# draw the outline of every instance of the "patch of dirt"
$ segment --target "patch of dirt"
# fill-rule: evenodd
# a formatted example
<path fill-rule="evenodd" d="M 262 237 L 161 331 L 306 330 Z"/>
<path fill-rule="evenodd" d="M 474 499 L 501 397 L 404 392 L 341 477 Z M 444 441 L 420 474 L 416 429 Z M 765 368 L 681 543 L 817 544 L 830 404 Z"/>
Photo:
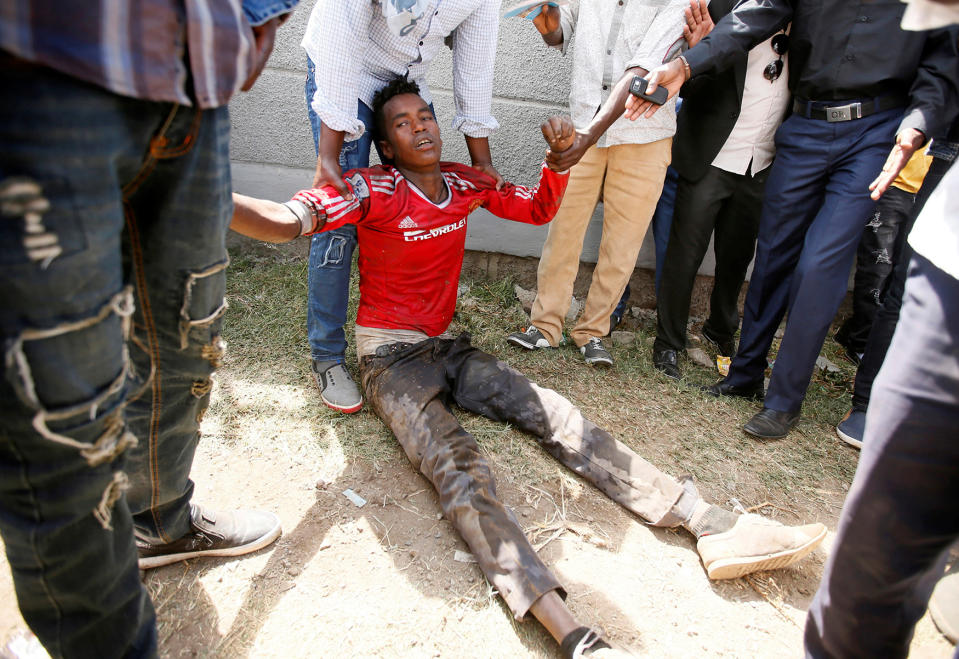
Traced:
<path fill-rule="evenodd" d="M 193 470 L 197 501 L 215 508 L 263 508 L 279 514 L 285 533 L 273 546 L 249 556 L 226 560 L 200 559 L 145 572 L 144 581 L 156 604 L 162 657 L 304 657 L 327 656 L 444 657 L 556 657 L 556 646 L 536 621 L 516 622 L 475 565 L 456 559 L 467 547 L 441 514 L 433 489 L 410 465 L 382 424 L 367 410 L 348 417 L 330 412 L 319 402 L 307 360 L 279 344 L 270 346 L 254 326 L 239 336 L 247 305 L 251 315 L 302 304 L 301 292 L 293 287 L 286 298 L 260 300 L 258 283 L 232 310 L 233 345 L 219 374 Z M 599 627 L 616 643 L 643 657 L 794 657 L 801 654 L 804 614 L 818 585 L 857 454 L 836 440 L 830 424 L 806 416 L 789 441 L 759 448 L 738 429 L 756 410 L 749 402 L 705 402 L 694 386 L 681 386 L 657 377 L 648 363 L 651 338 L 643 327 L 635 345 L 613 348 L 618 368 L 603 373 L 587 368 L 572 348 L 536 355 L 508 349 L 503 342 L 503 314 L 489 320 L 496 330 L 476 338 L 478 346 L 502 356 L 536 381 L 566 395 L 645 458 L 676 476 L 692 472 L 705 497 L 731 508 L 735 500 L 786 523 L 821 521 L 831 529 L 825 544 L 796 567 L 725 582 L 708 581 L 691 538 L 686 532 L 650 528 L 557 464 L 530 438 L 501 424 L 457 412 L 492 464 L 500 498 L 512 508 L 538 551 L 568 590 L 568 606 L 583 623 Z M 24 626 L 15 607 L 9 569 L 0 569 L 0 647 Z M 912 657 L 948 658 L 953 651 L 926 616 L 917 627 Z M 368 502 L 359 508 L 341 493 L 348 488 Z M 298 347 L 306 338 L 296 334 L 283 339 Z"/>
<path fill-rule="evenodd" d="M 386 460 L 325 461 L 315 464 L 290 459 L 265 439 L 256 458 L 214 438 L 202 443 L 192 472 L 197 485 L 196 500 L 218 507 L 254 506 L 278 512 L 284 523 L 284 536 L 268 550 L 232 560 L 197 560 L 146 572 L 144 581 L 157 606 L 163 657 L 310 657 L 335 653 L 339 656 L 452 657 L 555 656 L 554 644 L 536 622 L 516 622 L 489 587 L 476 565 L 456 561 L 457 552 L 469 551 L 441 514 L 433 490 L 398 451 Z M 583 622 L 599 626 L 617 643 L 640 655 L 669 657 L 696 656 L 796 657 L 800 652 L 804 614 L 819 581 L 827 551 L 820 549 L 797 567 L 726 582 L 709 582 L 701 566 L 691 537 L 683 532 L 649 528 L 586 484 L 563 472 L 535 485 L 502 477 L 511 471 L 502 458 L 492 456 L 501 498 L 514 510 L 543 557 L 569 590 L 568 604 Z M 948 657 L 951 649 L 924 617 L 913 646 L 915 657 Z M 8 605 L 1 620 L 6 637 L 18 623 Z M 349 487 L 368 502 L 359 509 L 342 494 Z M 0 585 L 5 603 L 13 602 L 7 570 Z M 835 515 L 825 518 L 834 529 Z M 335 440 L 326 452 L 335 453 Z"/>

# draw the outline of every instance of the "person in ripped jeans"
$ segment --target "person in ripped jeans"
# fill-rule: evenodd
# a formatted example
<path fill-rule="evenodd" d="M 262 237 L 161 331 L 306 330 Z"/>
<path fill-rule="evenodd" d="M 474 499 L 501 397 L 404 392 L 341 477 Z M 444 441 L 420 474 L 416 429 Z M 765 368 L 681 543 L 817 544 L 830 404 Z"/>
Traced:
<path fill-rule="evenodd" d="M 827 532 L 821 523 L 789 528 L 755 515 L 737 515 L 704 502 L 690 480 L 677 482 L 587 419 L 565 397 L 533 383 L 494 356 L 471 346 L 468 334 L 453 338 L 445 334 L 453 315 L 465 243 L 467 214 L 481 206 L 501 217 L 540 225 L 551 220 L 565 191 L 567 175 L 542 166 L 539 185 L 533 189 L 507 184 L 497 191 L 493 178 L 461 165 L 440 162 L 441 142 L 434 116 L 415 84 L 397 79 L 376 95 L 372 107 L 383 153 L 392 164 L 347 172 L 345 179 L 354 194 L 348 201 L 331 187 L 302 191 L 285 205 L 236 195 L 233 228 L 251 237 L 279 242 L 350 223 L 358 225 L 360 294 L 356 333 L 362 383 L 374 411 L 391 428 L 413 465 L 435 486 L 444 513 L 469 545 L 485 575 L 502 596 L 518 620 L 531 613 L 561 645 L 565 656 L 612 654 L 599 634 L 579 624 L 563 602 L 564 588 L 537 555 L 514 516 L 497 498 L 492 474 L 473 437 L 461 427 L 451 409 L 452 404 L 499 421 L 508 422 L 533 435 L 549 453 L 652 526 L 684 527 L 698 538 L 698 548 L 711 579 L 723 579 L 793 563 L 813 549 Z M 554 116 L 541 126 L 551 151 L 563 151 L 572 140 L 572 123 Z"/>
<path fill-rule="evenodd" d="M 259 511 L 215 511 L 192 503 L 191 465 L 199 437 L 198 425 L 210 399 L 211 375 L 224 355 L 219 326 L 225 309 L 226 230 L 231 217 L 228 100 L 238 89 L 249 90 L 270 55 L 276 30 L 298 0 L 208 0 L 197 13 L 195 3 L 156 0 L 69 3 L 35 0 L 28 5 L 6 2 L 0 12 L 0 80 L 6 96 L 0 106 L 0 333 L 4 354 L 4 376 L 0 380 L 0 527 L 21 613 L 51 657 L 148 657 L 157 655 L 156 615 L 138 569 L 205 555 L 240 555 L 272 543 L 281 533 L 277 516 Z"/>

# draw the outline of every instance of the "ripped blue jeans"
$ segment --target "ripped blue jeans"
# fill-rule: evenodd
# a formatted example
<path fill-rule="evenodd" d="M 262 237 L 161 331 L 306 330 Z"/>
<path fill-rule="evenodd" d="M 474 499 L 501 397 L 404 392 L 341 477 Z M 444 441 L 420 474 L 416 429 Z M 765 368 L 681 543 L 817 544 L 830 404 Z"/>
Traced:
<path fill-rule="evenodd" d="M 0 527 L 22 615 L 52 656 L 78 657 L 155 656 L 156 650 L 155 613 L 139 577 L 134 534 L 157 543 L 171 540 L 189 532 L 190 470 L 198 438 L 198 423 L 208 403 L 211 375 L 223 353 L 218 327 L 225 308 L 225 234 L 231 216 L 227 109 L 204 110 L 121 97 L 39 66 L 0 55 L 0 80 L 11 102 L 0 104 L 0 331 L 5 359 L 0 391 Z"/>

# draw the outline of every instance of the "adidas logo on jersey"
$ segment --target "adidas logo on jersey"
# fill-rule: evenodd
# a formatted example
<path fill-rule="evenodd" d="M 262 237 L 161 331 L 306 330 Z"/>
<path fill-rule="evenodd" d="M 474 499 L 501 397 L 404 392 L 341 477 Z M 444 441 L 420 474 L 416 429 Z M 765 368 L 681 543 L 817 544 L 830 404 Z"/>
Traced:
<path fill-rule="evenodd" d="M 417 228 L 417 224 L 407 215 L 399 224 L 399 229 L 408 229 Z"/>

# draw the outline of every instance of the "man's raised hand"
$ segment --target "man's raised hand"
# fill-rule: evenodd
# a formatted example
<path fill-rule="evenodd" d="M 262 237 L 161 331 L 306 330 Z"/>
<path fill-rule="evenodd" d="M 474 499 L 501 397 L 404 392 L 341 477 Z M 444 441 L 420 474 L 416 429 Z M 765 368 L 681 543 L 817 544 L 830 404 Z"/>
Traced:
<path fill-rule="evenodd" d="M 711 32 L 714 27 L 714 23 L 709 13 L 706 0 L 691 0 L 690 7 L 685 10 L 686 23 L 683 27 L 683 35 L 687 42 L 689 48 L 694 47 L 704 37 Z"/>
<path fill-rule="evenodd" d="M 549 167 L 555 171 L 565 171 L 570 165 L 557 156 L 567 151 L 574 145 L 576 134 L 571 119 L 567 116 L 551 116 L 541 124 L 541 131 L 549 147 L 547 151 L 546 160 Z"/>
<path fill-rule="evenodd" d="M 539 12 L 532 21 L 537 30 L 544 36 L 551 35 L 559 30 L 560 26 L 560 11 L 558 7 L 544 2 L 543 4 L 538 6 Z M 524 18 L 537 9 L 537 7 L 532 7 L 518 15 Z"/>
<path fill-rule="evenodd" d="M 254 39 L 254 64 L 241 88 L 245 92 L 250 91 L 261 73 L 273 50 L 276 31 L 292 14 L 288 13 L 278 17 L 274 17 L 262 24 L 252 28 Z"/>
<path fill-rule="evenodd" d="M 564 151 L 572 145 L 574 140 L 574 126 L 569 116 L 551 116 L 541 124 L 541 131 L 549 146 L 550 150 L 558 152 Z"/>

